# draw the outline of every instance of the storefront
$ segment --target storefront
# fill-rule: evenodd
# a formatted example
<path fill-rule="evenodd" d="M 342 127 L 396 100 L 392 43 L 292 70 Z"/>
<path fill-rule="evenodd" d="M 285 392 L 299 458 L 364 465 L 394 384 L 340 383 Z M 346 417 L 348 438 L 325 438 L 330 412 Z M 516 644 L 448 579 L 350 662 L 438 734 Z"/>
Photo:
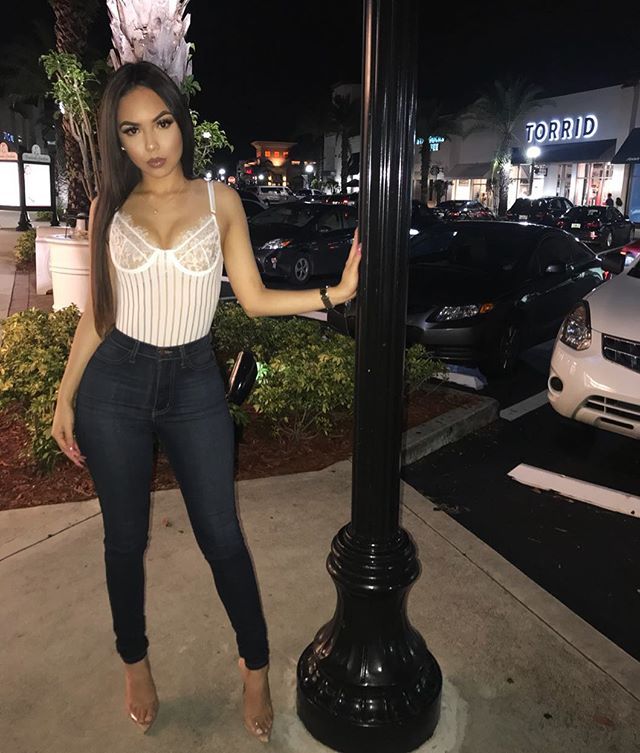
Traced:
<path fill-rule="evenodd" d="M 519 197 L 563 196 L 577 205 L 604 204 L 609 193 L 622 200 L 624 208 L 635 213 L 635 221 L 640 222 L 640 130 L 638 120 L 639 90 L 637 86 L 614 86 L 541 100 L 515 127 L 516 139 L 512 146 L 508 201 L 510 206 Z M 492 197 L 487 182 L 491 177 L 491 168 L 497 147 L 496 138 L 490 131 L 475 131 L 466 138 L 455 137 L 443 144 L 441 157 L 448 186 L 447 198 L 485 200 L 495 207 L 498 197 Z M 536 147 L 532 158 L 529 147 Z"/>

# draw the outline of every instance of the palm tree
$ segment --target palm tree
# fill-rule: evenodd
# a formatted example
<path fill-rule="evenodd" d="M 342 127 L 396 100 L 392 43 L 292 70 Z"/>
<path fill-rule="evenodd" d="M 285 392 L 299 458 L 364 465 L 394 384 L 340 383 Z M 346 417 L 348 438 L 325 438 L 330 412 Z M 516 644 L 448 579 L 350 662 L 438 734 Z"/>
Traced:
<path fill-rule="evenodd" d="M 351 154 L 350 138 L 357 135 L 360 130 L 360 100 L 334 93 L 327 115 L 327 129 L 336 134 L 336 148 L 339 138 L 341 145 L 341 188 L 344 192 L 349 172 L 349 162 Z"/>
<path fill-rule="evenodd" d="M 441 136 L 448 140 L 451 136 L 462 134 L 462 127 L 459 116 L 454 113 L 449 113 L 444 110 L 442 103 L 428 99 L 419 99 L 417 106 L 416 135 L 424 140 L 420 148 L 421 160 L 421 202 L 426 205 L 428 197 L 429 176 L 431 161 L 431 146 L 428 139 L 433 136 Z"/>
<path fill-rule="evenodd" d="M 518 77 L 504 83 L 497 81 L 482 94 L 471 106 L 465 115 L 475 122 L 466 132 L 466 136 L 477 130 L 492 130 L 496 135 L 498 141 L 493 161 L 491 181 L 498 196 L 498 214 L 503 215 L 507 209 L 508 190 L 511 161 L 511 147 L 521 142 L 518 129 L 527 113 L 541 105 L 538 99 L 542 92 L 541 88 Z"/>
<path fill-rule="evenodd" d="M 88 30 L 98 8 L 98 0 L 49 0 L 55 16 L 56 51 L 75 55 L 81 61 L 87 49 Z M 87 210 L 90 197 L 86 193 L 81 176 L 83 175 L 83 161 L 79 145 L 71 132 L 67 119 L 62 118 L 67 172 L 68 178 L 68 212 Z"/>

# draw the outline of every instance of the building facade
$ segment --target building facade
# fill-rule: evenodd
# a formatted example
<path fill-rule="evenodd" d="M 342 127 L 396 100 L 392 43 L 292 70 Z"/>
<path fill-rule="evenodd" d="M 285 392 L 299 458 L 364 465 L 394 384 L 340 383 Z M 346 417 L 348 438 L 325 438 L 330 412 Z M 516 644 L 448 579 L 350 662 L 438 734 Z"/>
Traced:
<path fill-rule="evenodd" d="M 518 140 L 512 144 L 509 190 L 509 204 L 521 197 L 564 196 L 577 205 L 603 204 L 610 192 L 614 198 L 621 198 L 625 212 L 636 222 L 640 222 L 640 170 L 639 86 L 635 84 L 610 87 L 539 100 L 539 106 L 528 112 L 517 127 Z M 465 138 L 454 137 L 439 144 L 439 149 L 431 154 L 432 164 L 440 170 L 448 185 L 447 199 L 475 199 L 491 203 L 491 181 L 493 159 L 497 148 L 497 138 L 489 131 L 478 131 Z M 526 151 L 533 146 L 539 148 L 539 155 L 533 161 Z"/>

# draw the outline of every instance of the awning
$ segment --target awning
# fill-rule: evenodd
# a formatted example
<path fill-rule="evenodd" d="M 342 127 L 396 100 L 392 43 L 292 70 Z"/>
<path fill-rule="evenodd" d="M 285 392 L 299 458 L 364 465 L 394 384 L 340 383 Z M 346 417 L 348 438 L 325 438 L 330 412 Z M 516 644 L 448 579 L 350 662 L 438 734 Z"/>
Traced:
<path fill-rule="evenodd" d="M 610 140 L 586 141 L 575 143 L 540 145 L 541 155 L 535 159 L 536 163 L 545 164 L 562 163 L 597 162 L 610 162 L 615 152 L 615 139 Z M 526 155 L 526 148 L 512 148 L 512 164 L 526 164 L 530 162 Z"/>
<path fill-rule="evenodd" d="M 453 179 L 476 179 L 489 178 L 491 175 L 491 171 L 492 163 L 488 162 L 486 163 L 469 163 L 456 165 L 448 171 L 447 177 Z"/>
<path fill-rule="evenodd" d="M 640 160 L 640 128 L 634 128 L 630 133 L 612 160 L 613 164 L 621 164 L 639 162 Z"/>

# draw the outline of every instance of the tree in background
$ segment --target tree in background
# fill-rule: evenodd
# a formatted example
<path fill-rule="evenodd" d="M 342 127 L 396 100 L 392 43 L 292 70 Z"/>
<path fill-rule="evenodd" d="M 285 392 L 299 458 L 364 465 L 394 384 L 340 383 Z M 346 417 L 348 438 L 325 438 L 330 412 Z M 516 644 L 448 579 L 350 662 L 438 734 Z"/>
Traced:
<path fill-rule="evenodd" d="M 360 130 L 360 118 L 361 106 L 360 99 L 353 99 L 348 95 L 334 94 L 328 112 L 328 131 L 336 134 L 336 149 L 339 138 L 341 147 L 341 169 L 340 174 L 341 190 L 345 192 L 349 169 L 349 164 L 351 153 L 350 138 L 359 134 Z"/>
<path fill-rule="evenodd" d="M 481 96 L 472 104 L 464 115 L 472 121 L 471 127 L 466 130 L 465 136 L 477 130 L 489 130 L 495 133 L 498 141 L 493 161 L 491 181 L 494 188 L 494 209 L 500 215 L 504 215 L 507 210 L 509 179 L 511 164 L 511 148 L 521 142 L 518 128 L 528 112 L 540 106 L 538 99 L 542 92 L 541 88 L 518 77 L 504 83 L 497 81 L 483 92 Z M 495 196 L 499 199 L 495 208 Z"/>
<path fill-rule="evenodd" d="M 81 65 L 87 48 L 88 31 L 98 9 L 98 0 L 48 0 L 55 17 L 54 27 L 57 53 L 75 56 Z M 63 116 L 62 121 L 64 136 L 64 144 L 65 160 L 68 183 L 68 212 L 88 211 L 88 207 L 91 197 L 87 195 L 82 152 L 79 144 L 73 133 L 69 117 Z"/>
<path fill-rule="evenodd" d="M 448 139 L 453 136 L 462 134 L 462 125 L 458 114 L 445 112 L 441 103 L 434 100 L 422 98 L 418 100 L 417 108 L 416 135 L 424 140 L 420 148 L 421 160 L 421 203 L 426 204 L 428 199 L 429 179 L 431 160 L 431 146 L 429 141 L 430 137 L 440 136 Z"/>

